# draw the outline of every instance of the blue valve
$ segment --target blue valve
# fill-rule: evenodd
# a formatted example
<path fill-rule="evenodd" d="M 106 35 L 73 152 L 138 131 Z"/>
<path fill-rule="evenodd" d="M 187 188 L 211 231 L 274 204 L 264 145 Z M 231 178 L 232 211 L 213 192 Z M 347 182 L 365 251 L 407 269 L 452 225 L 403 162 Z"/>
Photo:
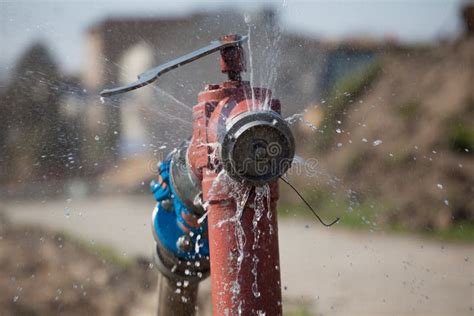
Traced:
<path fill-rule="evenodd" d="M 198 222 L 198 216 L 185 206 L 176 193 L 170 178 L 170 169 L 171 159 L 170 155 L 164 161 L 159 164 L 159 175 L 157 181 L 153 180 L 150 184 L 150 188 L 157 202 L 158 202 L 153 213 L 153 230 L 156 241 L 177 258 L 181 260 L 197 260 L 203 257 L 209 256 L 209 245 L 208 240 L 207 217 Z"/>

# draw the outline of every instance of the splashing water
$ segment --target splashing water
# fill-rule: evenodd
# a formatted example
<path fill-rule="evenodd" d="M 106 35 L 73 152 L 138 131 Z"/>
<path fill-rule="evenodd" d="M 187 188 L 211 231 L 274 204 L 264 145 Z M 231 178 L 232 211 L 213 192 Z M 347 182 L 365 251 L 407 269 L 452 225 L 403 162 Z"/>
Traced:
<path fill-rule="evenodd" d="M 251 93 L 252 99 L 251 110 L 254 111 L 256 110 L 255 101 L 255 94 L 253 89 L 254 87 L 254 75 L 253 58 L 252 47 L 251 43 L 252 37 L 251 27 L 252 27 L 250 23 L 251 22 L 250 15 L 246 14 L 245 19 L 246 24 L 247 22 L 248 28 L 248 48 L 249 54 L 250 74 L 250 81 Z"/>
<path fill-rule="evenodd" d="M 373 144 L 374 148 L 376 146 L 378 146 L 383 143 L 383 141 L 379 139 L 378 139 L 374 141 L 373 140 Z"/>
<path fill-rule="evenodd" d="M 197 221 L 198 224 L 202 224 L 207 217 L 208 215 L 207 206 L 208 208 L 209 204 L 208 202 L 204 203 L 203 202 L 202 206 L 206 211 Z"/>
<path fill-rule="evenodd" d="M 306 159 L 298 155 L 295 155 L 291 168 L 287 172 L 287 174 L 283 175 L 281 179 L 288 181 L 288 175 L 305 176 L 311 185 L 315 187 L 326 186 L 328 187 L 331 193 L 328 202 L 338 207 L 343 206 L 347 214 L 352 214 L 352 216 L 360 216 L 360 218 L 365 225 L 371 226 L 371 229 L 377 230 L 377 217 L 371 218 L 371 221 L 362 218 L 362 202 L 360 200 L 358 192 L 349 186 L 346 185 L 342 179 L 329 173 L 323 166 L 319 164 L 317 160 L 313 158 Z M 370 209 L 374 209 L 375 205 L 370 205 Z M 339 192 L 343 192 L 343 194 L 338 195 Z"/>
<path fill-rule="evenodd" d="M 192 127 L 191 116 L 187 119 L 182 119 L 184 118 L 163 111 L 163 107 L 161 103 L 159 106 L 153 103 L 151 104 L 147 104 L 143 109 L 147 115 L 151 114 L 156 116 L 158 118 L 166 118 L 171 120 L 175 120 L 184 123 L 187 127 Z M 189 110 L 187 111 L 192 111 L 192 109 L 182 102 L 178 100 L 168 93 L 163 90 L 156 87 L 152 86 L 156 91 L 158 91 L 164 95 L 167 96 L 182 108 Z"/>
<path fill-rule="evenodd" d="M 261 294 L 260 293 L 258 289 L 258 282 L 257 275 L 258 277 L 258 272 L 257 268 L 259 260 L 257 256 L 254 254 L 252 258 L 253 264 L 253 266 L 251 272 L 253 274 L 254 278 L 254 280 L 252 284 L 252 292 L 254 296 L 254 297 L 259 298 Z"/>
<path fill-rule="evenodd" d="M 282 33 L 277 24 L 271 22 L 263 27 L 263 29 L 259 29 L 259 32 L 264 31 L 263 37 L 258 37 L 258 45 L 264 49 L 256 57 L 255 55 L 252 49 L 254 36 L 253 32 L 257 27 L 250 14 L 244 14 L 244 20 L 248 28 L 248 48 L 250 72 L 250 85 L 252 89 L 252 102 L 250 110 L 255 111 L 266 111 L 270 110 L 271 100 L 271 95 L 270 91 L 275 88 L 275 86 L 278 76 L 278 68 L 280 64 L 280 49 L 279 49 Z M 268 87 L 267 95 L 265 95 L 263 103 L 259 104 L 255 102 L 255 97 L 253 88 L 257 86 Z M 258 74 L 255 70 L 254 63 L 255 56 L 257 59 L 259 67 L 258 70 Z"/>
<path fill-rule="evenodd" d="M 168 92 L 162 89 L 157 86 L 153 85 L 150 86 L 154 89 L 154 90 L 167 97 L 173 101 L 182 108 L 190 112 L 192 112 L 192 107 L 189 106 L 183 102 L 179 100 L 174 96 Z"/>
<path fill-rule="evenodd" d="M 297 113 L 285 118 L 285 121 L 290 125 L 291 125 L 297 122 L 301 122 L 302 123 L 309 128 L 314 131 L 318 130 L 318 127 L 313 124 L 305 119 L 303 113 Z"/>
<path fill-rule="evenodd" d="M 236 304 L 240 290 L 240 285 L 238 280 L 244 256 L 244 246 L 246 242 L 246 237 L 241 223 L 242 215 L 253 187 L 245 186 L 227 177 L 225 180 L 230 187 L 230 195 L 236 203 L 236 214 L 230 218 L 221 221 L 217 224 L 218 228 L 227 223 L 233 223 L 235 227 L 234 232 L 237 244 L 237 250 L 238 254 L 236 260 L 236 279 L 231 286 L 232 300 Z M 270 221 L 271 217 L 270 206 L 270 188 L 268 184 L 263 185 L 255 188 L 255 195 L 253 203 L 254 214 L 252 222 L 254 239 L 252 246 L 253 250 L 258 249 L 261 231 L 259 230 L 258 225 L 264 214 L 265 208 L 268 207 L 267 217 Z M 254 278 L 252 285 L 252 293 L 257 299 L 261 295 L 258 289 L 258 268 L 259 258 L 255 253 L 252 257 L 252 268 L 251 272 Z M 228 176 L 222 171 L 219 175 L 221 182 L 222 178 Z M 269 223 L 270 229 L 272 231 L 271 223 Z M 229 257 L 233 260 L 233 256 Z"/>
<path fill-rule="evenodd" d="M 260 235 L 261 232 L 259 231 L 257 226 L 259 222 L 263 215 L 265 208 L 265 204 L 264 199 L 267 198 L 267 206 L 269 206 L 270 200 L 270 188 L 268 184 L 265 184 L 262 186 L 255 187 L 255 197 L 253 207 L 254 205 L 254 215 L 252 223 L 253 224 L 254 242 L 251 249 L 257 249 Z M 267 211 L 270 211 L 269 207 Z M 267 215 L 268 217 L 268 212 Z"/>
<path fill-rule="evenodd" d="M 254 215 L 252 223 L 253 227 L 254 243 L 253 241 L 252 249 L 254 250 L 258 249 L 259 245 L 258 244 L 261 232 L 258 227 L 258 223 L 259 223 L 262 217 L 265 210 L 265 197 L 267 204 L 267 218 L 271 220 L 270 199 L 270 188 L 268 184 L 265 184 L 262 186 L 255 187 L 255 196 L 253 205 L 254 209 Z M 254 280 L 252 284 L 252 291 L 253 295 L 257 298 L 261 295 L 258 289 L 258 268 L 257 270 L 259 259 L 255 253 L 252 257 L 253 266 L 251 272 L 254 276 Z M 269 225 L 270 229 L 272 229 L 271 222 Z"/>
<path fill-rule="evenodd" d="M 220 147 L 220 143 L 217 142 L 213 143 L 204 143 L 202 142 L 198 145 L 201 146 L 206 146 L 211 149 L 211 152 L 209 154 L 209 160 L 211 168 L 216 169 L 218 166 L 219 162 L 218 155 L 217 157 Z"/>

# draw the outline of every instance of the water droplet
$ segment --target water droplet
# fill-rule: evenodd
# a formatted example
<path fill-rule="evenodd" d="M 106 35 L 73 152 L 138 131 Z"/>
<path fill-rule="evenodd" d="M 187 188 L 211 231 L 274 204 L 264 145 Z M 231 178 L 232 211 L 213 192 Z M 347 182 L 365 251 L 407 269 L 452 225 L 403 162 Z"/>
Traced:
<path fill-rule="evenodd" d="M 244 16 L 244 20 L 246 24 L 249 24 L 251 22 L 251 18 L 250 14 L 246 13 Z"/>
<path fill-rule="evenodd" d="M 71 214 L 69 207 L 65 207 L 64 210 L 64 214 L 66 218 L 70 218 L 70 212 Z"/>
<path fill-rule="evenodd" d="M 378 139 L 374 141 L 373 142 L 373 146 L 377 146 L 381 144 L 382 144 L 382 140 Z"/>

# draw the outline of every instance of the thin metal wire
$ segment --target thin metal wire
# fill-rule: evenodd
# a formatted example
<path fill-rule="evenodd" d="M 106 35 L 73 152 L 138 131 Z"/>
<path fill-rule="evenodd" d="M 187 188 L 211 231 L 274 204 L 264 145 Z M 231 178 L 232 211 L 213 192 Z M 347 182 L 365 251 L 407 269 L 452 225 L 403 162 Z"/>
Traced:
<path fill-rule="evenodd" d="M 301 199 L 307 206 L 322 225 L 326 227 L 330 227 L 335 224 L 341 219 L 338 217 L 332 222 L 330 224 L 326 224 L 311 206 L 298 191 L 289 181 L 282 177 L 279 178 L 282 180 L 294 190 Z"/>

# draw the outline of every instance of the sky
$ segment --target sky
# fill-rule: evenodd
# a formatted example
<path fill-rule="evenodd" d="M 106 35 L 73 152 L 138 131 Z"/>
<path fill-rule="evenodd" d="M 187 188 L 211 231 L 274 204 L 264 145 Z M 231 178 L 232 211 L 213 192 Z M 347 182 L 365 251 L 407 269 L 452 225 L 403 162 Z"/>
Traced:
<path fill-rule="evenodd" d="M 442 38 L 458 36 L 462 29 L 459 12 L 464 0 L 358 1 L 351 0 L 303 1 L 282 0 L 278 1 L 198 1 L 192 0 L 156 1 L 135 0 L 131 1 L 91 0 L 64 0 L 60 1 L 28 0 L 0 0 L 0 77 L 5 77 L 13 67 L 18 56 L 34 41 L 43 40 L 50 48 L 55 58 L 65 72 L 73 74 L 79 72 L 84 61 L 84 31 L 90 26 L 108 17 L 185 15 L 203 10 L 217 10 L 221 8 L 236 8 L 243 11 L 251 11 L 263 6 L 273 6 L 278 10 L 281 27 L 285 32 L 300 33 L 317 38 L 328 39 L 341 39 L 353 36 L 365 35 L 380 39 L 389 36 L 404 42 L 431 42 Z"/>

